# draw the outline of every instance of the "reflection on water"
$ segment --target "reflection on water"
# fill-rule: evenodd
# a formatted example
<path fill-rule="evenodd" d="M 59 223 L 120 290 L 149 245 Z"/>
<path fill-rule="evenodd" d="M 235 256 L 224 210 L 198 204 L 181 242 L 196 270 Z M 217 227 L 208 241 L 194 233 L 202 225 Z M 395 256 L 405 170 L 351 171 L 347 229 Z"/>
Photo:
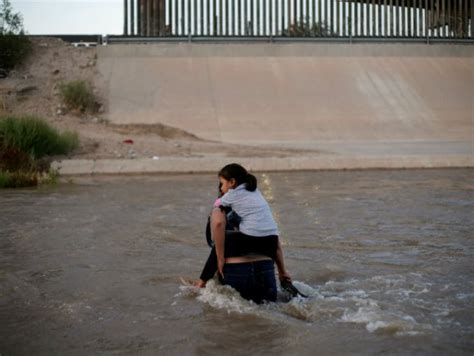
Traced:
<path fill-rule="evenodd" d="M 472 170 L 422 170 L 418 171 L 380 171 L 269 173 L 258 175 L 260 188 L 271 204 L 282 234 L 288 266 L 298 288 L 311 297 L 259 306 L 244 300 L 232 289 L 211 281 L 203 291 L 179 285 L 179 276 L 197 277 L 208 252 L 203 235 L 205 220 L 215 196 L 216 178 L 212 175 L 82 178 L 71 184 L 34 189 L 2 190 L 0 197 L 0 353 L 9 355 L 32 354 L 144 353 L 155 354 L 215 354 L 223 352 L 248 353 L 332 354 L 337 353 L 364 354 L 382 353 L 471 354 L 474 347 L 474 306 L 473 227 L 474 187 Z"/>

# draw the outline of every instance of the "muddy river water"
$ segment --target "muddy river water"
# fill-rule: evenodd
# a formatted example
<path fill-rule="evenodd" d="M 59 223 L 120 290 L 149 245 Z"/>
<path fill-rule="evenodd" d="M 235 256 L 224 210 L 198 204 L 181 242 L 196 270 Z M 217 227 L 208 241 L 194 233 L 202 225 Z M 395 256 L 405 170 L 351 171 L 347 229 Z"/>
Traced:
<path fill-rule="evenodd" d="M 179 276 L 197 277 L 209 251 L 204 238 L 204 224 L 216 194 L 217 178 L 213 175 L 198 175 L 80 178 L 56 186 L 0 191 L 0 355 L 187 354 L 292 354 L 297 355 L 361 354 L 419 354 L 434 355 L 459 354 L 472 355 L 474 351 L 474 170 L 445 170 L 305 172 L 257 174 L 260 189 L 269 201 L 280 228 L 288 268 L 297 286 L 310 298 L 296 298 L 287 303 L 276 303 L 258 306 L 241 299 L 235 291 L 212 281 L 201 291 L 179 285 Z"/>

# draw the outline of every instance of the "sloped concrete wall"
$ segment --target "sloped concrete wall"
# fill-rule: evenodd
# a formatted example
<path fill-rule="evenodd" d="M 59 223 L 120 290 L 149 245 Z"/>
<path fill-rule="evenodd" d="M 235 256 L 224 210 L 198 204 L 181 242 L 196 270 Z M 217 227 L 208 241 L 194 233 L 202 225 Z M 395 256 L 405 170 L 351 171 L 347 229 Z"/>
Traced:
<path fill-rule="evenodd" d="M 182 129 L 207 139 L 241 143 L 317 141 L 376 141 L 399 140 L 470 141 L 473 137 L 474 67 L 474 46 L 442 44 L 323 44 L 319 43 L 265 44 L 160 43 L 156 44 L 117 44 L 100 47 L 98 65 L 108 98 L 109 120 L 113 123 L 161 123 Z"/>

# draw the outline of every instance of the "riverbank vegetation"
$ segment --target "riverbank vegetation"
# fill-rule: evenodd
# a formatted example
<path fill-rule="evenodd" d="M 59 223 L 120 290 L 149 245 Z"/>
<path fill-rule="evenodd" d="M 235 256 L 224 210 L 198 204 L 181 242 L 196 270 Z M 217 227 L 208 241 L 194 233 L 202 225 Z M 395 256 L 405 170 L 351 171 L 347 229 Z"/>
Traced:
<path fill-rule="evenodd" d="M 29 38 L 25 35 L 23 27 L 23 20 L 21 14 L 14 12 L 9 0 L 2 0 L 0 3 L 0 70 L 7 72 L 24 62 L 24 61 L 32 51 L 32 44 Z"/>
<path fill-rule="evenodd" d="M 99 105 L 93 91 L 88 83 L 82 80 L 77 80 L 66 83 L 60 84 L 60 90 L 61 98 L 68 110 L 71 110 L 79 113 L 83 113 L 87 111 L 92 113 L 97 112 Z"/>
<path fill-rule="evenodd" d="M 9 115 L 11 116 L 0 116 L 0 188 L 15 187 L 34 186 L 39 184 L 55 182 L 58 174 L 50 168 L 50 157 L 57 155 L 66 155 L 72 152 L 79 144 L 78 134 L 68 131 L 61 133 L 40 118 L 29 116 L 22 116 L 18 117 Z"/>

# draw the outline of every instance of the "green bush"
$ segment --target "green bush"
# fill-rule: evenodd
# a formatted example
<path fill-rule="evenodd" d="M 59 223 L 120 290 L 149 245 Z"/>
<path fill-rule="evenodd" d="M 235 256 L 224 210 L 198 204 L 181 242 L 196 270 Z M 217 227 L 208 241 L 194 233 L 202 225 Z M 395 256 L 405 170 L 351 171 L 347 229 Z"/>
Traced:
<path fill-rule="evenodd" d="M 28 187 L 40 185 L 57 185 L 59 178 L 59 174 L 56 170 L 50 169 L 49 171 L 41 173 L 37 171 L 32 170 L 8 171 L 4 171 L 0 170 L 0 188 L 11 188 Z"/>
<path fill-rule="evenodd" d="M 76 110 L 81 112 L 90 111 L 97 111 L 98 105 L 95 96 L 92 91 L 89 85 L 85 81 L 80 80 L 74 81 L 68 83 L 64 83 L 60 85 L 60 92 L 62 100 L 68 109 L 72 110 Z"/>
<path fill-rule="evenodd" d="M 9 171 L 27 170 L 31 170 L 34 164 L 31 156 L 22 151 L 17 148 L 11 147 L 3 147 L 3 144 L 0 148 L 0 170 Z"/>
<path fill-rule="evenodd" d="M 17 65 L 21 64 L 25 60 L 32 50 L 32 46 L 31 42 L 28 37 L 22 34 L 18 35 L 12 34 L 0 34 L 0 68 L 4 69 L 8 71 L 12 69 Z"/>
<path fill-rule="evenodd" d="M 5 172 L 0 170 L 0 188 L 4 188 L 8 187 L 10 180 L 10 176 L 8 172 Z"/>
<path fill-rule="evenodd" d="M 41 119 L 36 117 L 28 116 L 17 117 L 13 116 L 2 116 L 0 119 L 0 149 L 16 149 L 29 155 L 34 159 L 38 159 L 45 156 L 65 154 L 69 153 L 77 147 L 80 142 L 76 133 L 66 132 L 61 134 L 47 123 Z"/>
<path fill-rule="evenodd" d="M 36 186 L 38 183 L 38 179 L 39 174 L 34 171 L 16 171 L 12 172 L 6 171 L 0 171 L 0 188 L 16 188 L 21 187 Z"/>

